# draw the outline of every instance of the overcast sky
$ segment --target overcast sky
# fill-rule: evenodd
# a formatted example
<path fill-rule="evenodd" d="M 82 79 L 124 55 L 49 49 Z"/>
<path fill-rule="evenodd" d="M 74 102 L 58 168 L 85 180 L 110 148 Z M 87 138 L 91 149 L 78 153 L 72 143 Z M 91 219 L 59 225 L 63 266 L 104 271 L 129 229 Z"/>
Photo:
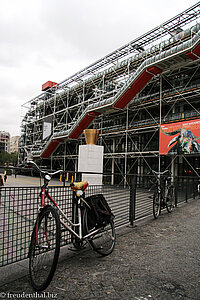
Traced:
<path fill-rule="evenodd" d="M 11 132 L 11 136 L 20 135 L 21 105 L 41 93 L 42 84 L 49 80 L 59 83 L 82 68 L 131 41 L 137 37 L 159 25 L 198 2 L 190 0 L 79 0 L 1 0 L 0 19 L 0 105 L 0 130 Z"/>

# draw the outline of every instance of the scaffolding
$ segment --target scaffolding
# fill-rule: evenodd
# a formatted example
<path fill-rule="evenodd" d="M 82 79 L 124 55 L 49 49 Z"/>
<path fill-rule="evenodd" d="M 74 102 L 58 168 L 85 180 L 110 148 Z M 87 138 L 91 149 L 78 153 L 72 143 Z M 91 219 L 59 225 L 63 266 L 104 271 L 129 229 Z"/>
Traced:
<path fill-rule="evenodd" d="M 199 102 L 200 82 L 199 70 L 200 56 L 200 2 L 171 19 L 85 68 L 60 83 L 55 85 L 22 106 L 24 113 L 21 124 L 22 132 L 19 144 L 19 163 L 23 163 L 27 153 L 31 153 L 33 157 L 52 168 L 56 168 L 58 164 L 67 170 L 77 170 L 78 145 L 84 143 L 82 132 L 87 127 L 100 129 L 100 137 L 98 143 L 104 146 L 104 171 L 112 173 L 108 182 L 113 183 L 128 182 L 128 176 L 133 172 L 141 174 L 151 168 L 157 168 L 159 153 L 158 133 L 161 124 L 178 121 L 199 118 L 200 112 Z M 187 158 L 179 157 L 171 159 L 164 157 L 165 166 L 171 162 L 174 170 L 174 165 Z M 49 126 L 49 133 L 44 134 L 45 123 Z M 176 172 L 182 172 L 176 168 Z"/>

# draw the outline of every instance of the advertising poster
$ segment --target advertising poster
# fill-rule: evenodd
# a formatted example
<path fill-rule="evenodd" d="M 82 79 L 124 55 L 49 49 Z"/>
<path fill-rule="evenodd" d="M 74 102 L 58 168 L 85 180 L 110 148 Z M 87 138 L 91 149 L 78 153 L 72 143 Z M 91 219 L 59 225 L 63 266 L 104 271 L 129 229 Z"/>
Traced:
<path fill-rule="evenodd" d="M 159 144 L 159 154 L 163 155 L 170 154 L 172 155 L 177 154 L 196 154 L 200 153 L 200 119 L 196 119 L 196 120 L 187 121 L 175 123 L 165 124 L 161 125 L 160 129 Z"/>
<path fill-rule="evenodd" d="M 43 124 L 43 134 L 42 138 L 43 140 L 50 136 L 51 135 L 52 127 L 52 117 L 48 117 L 44 119 Z"/>

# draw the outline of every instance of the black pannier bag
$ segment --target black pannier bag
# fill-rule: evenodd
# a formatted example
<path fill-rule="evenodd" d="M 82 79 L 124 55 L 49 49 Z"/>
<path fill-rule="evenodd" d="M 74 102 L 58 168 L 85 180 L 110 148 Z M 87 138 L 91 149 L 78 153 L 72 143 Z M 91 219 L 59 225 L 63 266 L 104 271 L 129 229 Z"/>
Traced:
<path fill-rule="evenodd" d="M 96 228 L 103 227 L 101 226 L 106 226 L 114 217 L 114 216 L 107 202 L 102 194 L 96 194 L 98 195 L 93 195 L 86 198 L 85 200 L 88 204 L 91 207 L 89 208 L 88 206 L 87 213 L 87 220 L 88 230 L 89 230 L 95 227 Z"/>

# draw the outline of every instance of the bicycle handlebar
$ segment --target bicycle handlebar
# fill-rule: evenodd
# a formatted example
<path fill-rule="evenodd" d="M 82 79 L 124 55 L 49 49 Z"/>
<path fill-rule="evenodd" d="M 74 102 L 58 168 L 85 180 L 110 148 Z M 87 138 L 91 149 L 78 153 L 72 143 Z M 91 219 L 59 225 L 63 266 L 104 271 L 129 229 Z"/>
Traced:
<path fill-rule="evenodd" d="M 166 170 L 162 172 L 158 172 L 154 170 L 151 171 L 156 175 L 164 175 L 166 173 L 170 173 L 170 171 L 168 170 Z"/>
<path fill-rule="evenodd" d="M 64 171 L 60 169 L 60 170 L 50 173 L 51 172 L 41 170 L 37 164 L 33 161 L 27 161 L 27 164 L 30 164 L 34 166 L 39 172 L 43 174 L 47 174 L 51 176 L 53 176 L 59 173 L 64 173 Z"/>

